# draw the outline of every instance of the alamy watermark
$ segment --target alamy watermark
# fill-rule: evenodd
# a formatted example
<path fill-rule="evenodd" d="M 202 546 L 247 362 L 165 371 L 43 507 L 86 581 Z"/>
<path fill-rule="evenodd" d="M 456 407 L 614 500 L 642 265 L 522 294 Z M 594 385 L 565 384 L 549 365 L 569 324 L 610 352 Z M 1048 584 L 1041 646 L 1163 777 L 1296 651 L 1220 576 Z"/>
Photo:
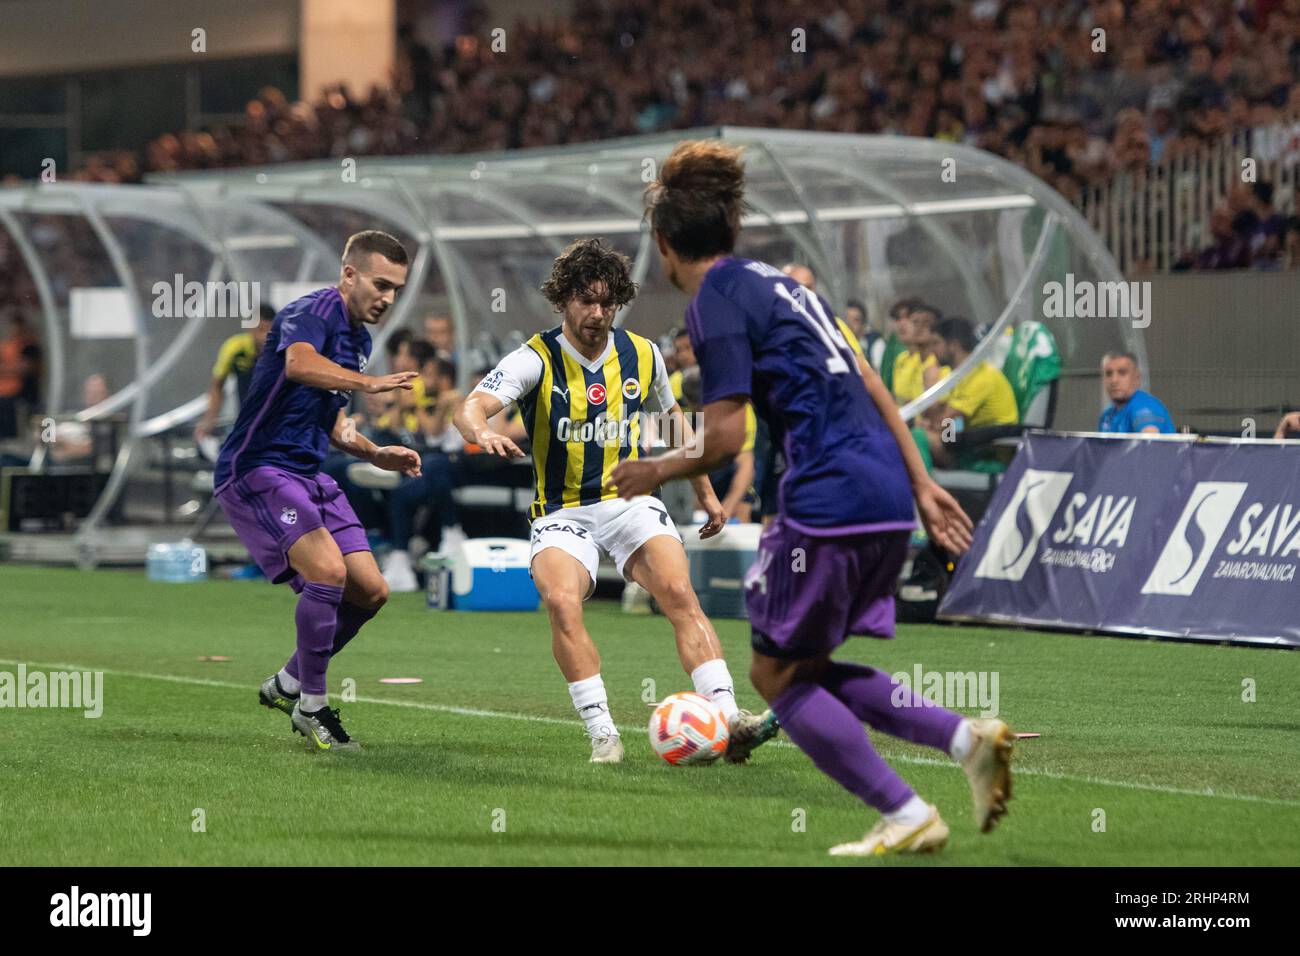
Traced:
<path fill-rule="evenodd" d="M 896 707 L 943 707 L 955 710 L 979 707 L 979 717 L 994 718 L 999 714 L 999 690 L 1000 676 L 998 671 L 962 672 L 927 671 L 917 662 L 911 674 L 903 670 L 890 676 L 896 685 L 891 694 L 891 704 Z"/>
<path fill-rule="evenodd" d="M 171 282 L 159 281 L 154 283 L 151 289 L 154 298 L 150 309 L 156 318 L 238 318 L 242 328 L 253 329 L 259 322 L 262 299 L 260 281 L 186 281 L 182 274 L 176 273 Z"/>
<path fill-rule="evenodd" d="M 147 892 L 113 893 L 83 893 L 78 885 L 73 885 L 68 893 L 56 893 L 51 898 L 50 926 L 65 928 L 90 927 L 128 927 L 135 937 L 148 936 L 151 931 L 152 894 Z"/>
<path fill-rule="evenodd" d="M 1146 329 L 1151 323 L 1151 283 L 1147 281 L 1103 281 L 1077 280 L 1073 273 L 1067 273 L 1064 282 L 1050 281 L 1043 285 L 1043 315 L 1047 318 L 1115 318 L 1131 320 L 1133 328 Z"/>
<path fill-rule="evenodd" d="M 103 711 L 103 672 L 73 671 L 28 672 L 26 665 L 20 664 L 16 672 L 0 671 L 0 708 L 26 709 L 55 708 L 81 709 L 85 718 L 99 718 Z"/>

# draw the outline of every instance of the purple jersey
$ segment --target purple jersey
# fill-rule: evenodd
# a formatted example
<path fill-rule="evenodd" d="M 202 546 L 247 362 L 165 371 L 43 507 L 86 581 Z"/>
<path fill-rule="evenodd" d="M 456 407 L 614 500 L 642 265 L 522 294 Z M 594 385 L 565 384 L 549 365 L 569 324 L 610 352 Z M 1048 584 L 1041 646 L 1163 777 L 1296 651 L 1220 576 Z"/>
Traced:
<path fill-rule="evenodd" d="M 865 388 L 853 353 L 824 301 L 766 263 L 728 256 L 711 267 L 686 312 L 687 326 L 701 372 L 703 403 L 734 397 L 749 398 L 770 429 L 773 444 L 783 448 L 787 465 L 780 484 L 780 513 L 788 524 L 809 534 L 838 534 L 911 528 L 915 521 L 909 478 L 898 445 Z"/>
<path fill-rule="evenodd" d="M 330 287 L 306 294 L 278 312 L 253 372 L 251 384 L 235 424 L 221 448 L 214 477 L 215 488 L 219 493 L 229 482 L 258 467 L 272 467 L 302 475 L 317 474 L 329 450 L 329 437 L 340 410 L 348 404 L 351 392 L 320 389 L 290 381 L 285 377 L 285 348 L 297 342 L 306 342 L 324 357 L 352 371 L 364 371 L 371 352 L 371 337 L 364 325 L 351 323 L 338 288 Z"/>

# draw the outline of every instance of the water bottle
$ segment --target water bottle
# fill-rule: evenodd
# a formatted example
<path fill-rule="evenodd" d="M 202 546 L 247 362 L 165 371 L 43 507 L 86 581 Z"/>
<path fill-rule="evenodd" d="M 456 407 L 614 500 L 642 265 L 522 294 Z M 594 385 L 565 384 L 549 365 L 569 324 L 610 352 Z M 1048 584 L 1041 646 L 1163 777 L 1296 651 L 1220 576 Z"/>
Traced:
<path fill-rule="evenodd" d="M 147 577 L 151 580 L 173 583 L 180 583 L 206 580 L 207 576 L 206 552 L 204 548 L 195 545 L 188 538 L 178 543 L 157 543 L 150 545 L 147 558 Z"/>
<path fill-rule="evenodd" d="M 451 572 L 452 562 L 449 556 L 438 553 L 425 554 L 419 563 L 426 576 L 426 607 L 431 610 L 448 610 L 451 606 Z"/>

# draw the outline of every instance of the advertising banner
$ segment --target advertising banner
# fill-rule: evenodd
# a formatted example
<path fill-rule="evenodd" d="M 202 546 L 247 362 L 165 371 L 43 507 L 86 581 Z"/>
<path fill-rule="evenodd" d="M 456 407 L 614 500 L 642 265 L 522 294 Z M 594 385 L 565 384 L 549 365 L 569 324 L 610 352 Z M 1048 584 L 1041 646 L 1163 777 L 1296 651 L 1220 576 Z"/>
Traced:
<path fill-rule="evenodd" d="M 1030 432 L 977 527 L 971 551 L 961 559 L 939 610 L 940 618 L 1300 646 L 1300 444 L 1172 436 L 1157 438 Z"/>

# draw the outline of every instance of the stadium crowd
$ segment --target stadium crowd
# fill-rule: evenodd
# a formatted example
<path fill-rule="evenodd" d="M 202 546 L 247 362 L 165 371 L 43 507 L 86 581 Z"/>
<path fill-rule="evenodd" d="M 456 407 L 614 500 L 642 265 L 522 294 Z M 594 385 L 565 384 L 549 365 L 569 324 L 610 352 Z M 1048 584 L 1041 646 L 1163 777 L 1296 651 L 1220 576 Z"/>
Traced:
<path fill-rule="evenodd" d="M 142 171 L 170 171 L 373 154 L 446 153 L 552 145 L 712 124 L 925 136 L 968 143 L 1018 161 L 1070 198 L 1121 169 L 1132 169 L 1194 149 L 1226 132 L 1300 117 L 1300 4 L 1293 0 L 1073 0 L 1047 5 L 997 0 L 816 0 L 792 7 L 775 0 L 751 0 L 742 19 L 726 6 L 693 0 L 579 0 L 571 16 L 527 20 L 507 29 L 505 51 L 494 51 L 488 39 L 493 26 L 478 13 L 453 45 L 430 48 L 405 27 L 399 35 L 399 64 L 393 89 L 356 97 L 343 88 L 330 89 L 316 103 L 292 102 L 272 88 L 248 104 L 240 125 L 167 134 L 151 142 L 142 158 L 120 153 L 90 160 L 77 175 L 94 181 L 130 181 Z"/>

